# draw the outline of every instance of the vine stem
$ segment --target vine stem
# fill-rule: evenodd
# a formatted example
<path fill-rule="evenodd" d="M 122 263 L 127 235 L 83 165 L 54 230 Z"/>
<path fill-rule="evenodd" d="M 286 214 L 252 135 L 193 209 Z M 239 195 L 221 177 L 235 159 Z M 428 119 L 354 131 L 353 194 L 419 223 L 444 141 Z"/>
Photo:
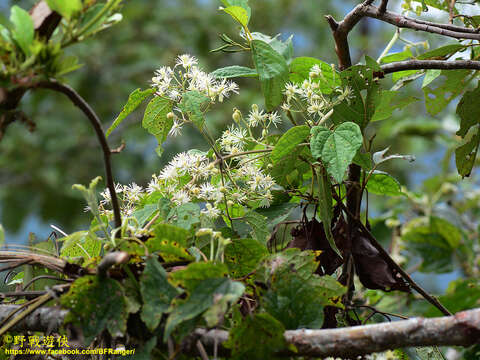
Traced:
<path fill-rule="evenodd" d="M 104 161 L 107 186 L 109 190 L 113 209 L 115 228 L 121 228 L 121 217 L 118 199 L 115 189 L 111 161 L 111 156 L 112 152 L 109 146 L 99 118 L 95 112 L 91 107 L 74 89 L 67 85 L 59 82 L 54 79 L 50 79 L 49 81 L 42 81 L 32 85 L 31 88 L 38 88 L 49 89 L 63 94 L 67 96 L 73 104 L 79 108 L 83 112 L 90 122 L 96 134 L 102 149 Z"/>

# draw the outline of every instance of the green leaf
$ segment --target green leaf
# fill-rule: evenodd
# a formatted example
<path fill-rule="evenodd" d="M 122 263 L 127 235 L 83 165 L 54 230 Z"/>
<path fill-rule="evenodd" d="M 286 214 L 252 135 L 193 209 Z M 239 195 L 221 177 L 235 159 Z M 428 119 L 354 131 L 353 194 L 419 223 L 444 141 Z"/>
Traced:
<path fill-rule="evenodd" d="M 239 278 L 248 274 L 254 270 L 263 258 L 268 255 L 268 251 L 265 246 L 254 239 L 236 239 L 226 246 L 224 254 L 225 263 L 228 267 L 230 276 L 234 278 Z"/>
<path fill-rule="evenodd" d="M 347 122 L 338 126 L 333 132 L 327 129 L 328 134 L 320 127 L 316 127 L 312 128 L 312 136 L 310 145 L 313 157 L 320 157 L 322 161 L 325 165 L 329 174 L 339 183 L 341 183 L 346 170 L 348 166 L 352 161 L 357 151 L 362 144 L 363 140 L 362 134 L 359 126 L 355 123 Z"/>
<path fill-rule="evenodd" d="M 28 12 L 24 10 L 16 5 L 13 5 L 11 9 L 10 21 L 13 25 L 13 29 L 11 32 L 11 38 L 15 41 L 26 56 L 31 56 L 31 50 L 30 48 L 33 43 L 34 37 L 34 26 L 33 21 Z"/>
<path fill-rule="evenodd" d="M 269 283 L 274 274 L 278 275 L 284 272 L 289 272 L 293 271 L 299 274 L 303 279 L 308 280 L 314 273 L 317 269 L 319 264 L 315 259 L 315 254 L 311 251 L 302 251 L 296 248 L 289 248 L 279 253 L 273 254 L 262 262 L 261 266 L 257 270 L 255 274 L 257 280 L 264 283 Z"/>
<path fill-rule="evenodd" d="M 369 172 L 372 168 L 372 160 L 371 155 L 369 152 L 365 153 L 363 153 L 359 151 L 358 150 L 355 156 L 352 161 L 354 163 L 358 165 L 363 169 Z"/>
<path fill-rule="evenodd" d="M 189 294 L 203 281 L 212 278 L 223 278 L 229 273 L 226 265 L 222 263 L 202 262 L 190 263 L 186 268 L 171 273 L 169 277 L 170 282 L 174 285 L 183 287 Z"/>
<path fill-rule="evenodd" d="M 247 12 L 247 10 L 240 6 L 229 6 L 225 8 L 224 7 L 223 11 L 230 15 L 232 18 L 245 28 L 248 26 L 249 16 Z"/>
<path fill-rule="evenodd" d="M 401 185 L 397 180 L 387 173 L 376 170 L 370 177 L 366 186 L 367 190 L 371 193 L 379 195 L 394 196 L 400 196 L 405 195 L 401 190 Z"/>
<path fill-rule="evenodd" d="M 200 223 L 200 208 L 198 204 L 194 203 L 187 203 L 176 207 L 171 210 L 167 218 L 175 225 L 182 228 L 188 230 L 194 225 Z"/>
<path fill-rule="evenodd" d="M 270 231 L 268 229 L 268 225 L 266 221 L 266 218 L 255 211 L 251 210 L 244 215 L 243 219 L 251 228 L 253 232 L 254 238 L 265 246 L 270 235 Z"/>
<path fill-rule="evenodd" d="M 332 185 L 326 170 L 322 165 L 318 170 L 317 178 L 318 176 L 319 196 L 319 214 L 321 221 L 322 221 L 326 236 L 331 248 L 342 258 L 341 254 L 335 243 L 335 241 L 331 229 L 331 224 L 333 216 L 332 191 Z"/>
<path fill-rule="evenodd" d="M 96 276 L 83 276 L 75 281 L 71 286 L 67 294 L 63 295 L 60 300 L 63 307 L 70 310 L 65 318 L 65 323 L 72 323 L 81 328 L 83 333 L 85 344 L 90 344 L 95 337 L 105 329 L 107 329 L 113 337 L 121 336 L 125 334 L 128 313 L 126 311 L 126 303 L 122 288 L 118 282 L 109 278 L 100 278 Z"/>
<path fill-rule="evenodd" d="M 182 112 L 188 115 L 189 119 L 200 129 L 203 125 L 204 121 L 204 117 L 203 110 L 210 101 L 210 98 L 196 90 L 187 91 L 187 92 L 183 94 L 181 102 L 178 106 Z"/>
<path fill-rule="evenodd" d="M 245 291 L 245 287 L 242 283 L 238 282 L 232 282 L 229 290 L 224 294 L 215 294 L 214 302 L 210 308 L 203 314 L 203 318 L 205 319 L 207 327 L 213 327 L 217 325 L 222 323 L 225 315 L 230 305 L 235 304 Z"/>
<path fill-rule="evenodd" d="M 298 203 L 292 203 L 282 202 L 284 203 L 274 204 L 267 208 L 257 208 L 255 211 L 266 218 L 268 224 L 269 230 L 273 230 L 274 227 L 279 223 L 287 219 L 289 215 L 294 208 L 298 207 Z"/>
<path fill-rule="evenodd" d="M 380 61 L 382 64 L 406 60 L 413 57 L 413 55 L 410 49 L 408 49 L 401 52 L 393 53 L 383 57 Z M 418 71 L 415 70 L 407 70 L 405 71 L 401 71 L 393 73 L 392 78 L 393 82 L 396 82 L 401 79 L 414 74 Z"/>
<path fill-rule="evenodd" d="M 220 68 L 211 73 L 214 77 L 219 78 L 225 78 L 246 77 L 258 77 L 258 74 L 255 69 L 253 69 L 246 67 L 236 65 Z"/>
<path fill-rule="evenodd" d="M 471 70 L 442 70 L 440 77 L 431 83 L 428 87 L 424 87 L 423 90 L 425 98 L 425 103 L 427 111 L 432 115 L 436 115 L 447 107 L 447 105 L 463 91 L 467 85 L 468 77 L 471 73 Z"/>
<path fill-rule="evenodd" d="M 285 327 L 279 321 L 267 313 L 258 313 L 253 315 L 249 315 L 243 318 L 241 322 L 230 330 L 229 339 L 224 345 L 232 350 L 232 359 L 237 360 L 249 359 L 254 360 L 275 359 L 273 354 L 280 351 L 286 347 L 284 336 Z"/>
<path fill-rule="evenodd" d="M 332 278 L 329 276 L 321 277 L 315 274 L 307 281 L 291 270 L 279 276 L 274 277 L 270 288 L 264 295 L 261 300 L 262 305 L 266 311 L 282 323 L 286 329 L 311 328 L 316 329 L 322 327 L 324 318 L 323 310 L 324 306 L 331 305 L 330 297 L 339 297 L 345 292 L 344 288 Z M 326 287 L 327 281 L 335 283 L 334 289 Z M 327 277 L 331 280 L 324 281 Z"/>
<path fill-rule="evenodd" d="M 82 10 L 83 6 L 81 0 L 46 0 L 47 3 L 50 9 L 59 13 L 63 17 L 69 20 L 74 13 Z"/>
<path fill-rule="evenodd" d="M 66 237 L 58 240 L 60 241 L 64 241 L 64 245 L 62 246 L 60 256 L 66 258 L 73 258 L 78 257 L 89 258 L 99 256 L 102 248 L 102 243 L 96 236 L 92 236 L 88 231 L 81 231 L 70 234 Z"/>
<path fill-rule="evenodd" d="M 166 322 L 164 334 L 164 341 L 166 341 L 174 329 L 183 322 L 187 320 L 193 319 L 208 309 L 224 296 L 228 296 L 229 302 L 234 303 L 240 297 L 244 290 L 244 285 L 226 278 L 210 278 L 201 281 L 195 289 L 193 289 L 189 297 L 183 301 L 174 302 L 170 308 L 170 314 Z"/>
<path fill-rule="evenodd" d="M 304 142 L 310 133 L 310 128 L 306 125 L 302 125 L 291 128 L 281 136 L 274 148 L 271 155 L 272 160 L 274 163 L 279 161 L 286 156 L 289 155 L 296 146 L 301 143 Z"/>
<path fill-rule="evenodd" d="M 444 58 L 449 57 L 457 52 L 466 48 L 468 46 L 461 44 L 456 43 L 458 44 L 452 44 L 446 45 L 441 47 L 424 53 L 418 56 L 417 59 L 422 60 L 430 59 L 435 58 Z"/>
<path fill-rule="evenodd" d="M 441 70 L 439 69 L 430 69 L 425 72 L 425 76 L 423 81 L 422 84 L 422 88 L 426 87 L 427 86 L 434 80 L 439 76 L 441 75 Z"/>
<path fill-rule="evenodd" d="M 267 111 L 271 111 L 280 104 L 283 98 L 282 92 L 285 84 L 288 80 L 288 67 L 284 57 L 273 49 L 270 45 L 263 41 L 259 40 L 253 40 L 251 44 L 253 60 L 261 83 L 263 93 L 265 100 L 265 104 Z"/>
<path fill-rule="evenodd" d="M 461 120 L 460 124 L 460 128 L 456 134 L 464 138 L 470 128 L 480 123 L 480 109 L 478 105 L 478 100 L 480 96 L 480 83 L 475 89 L 471 91 L 467 91 L 463 96 L 457 106 L 456 111 Z"/>
<path fill-rule="evenodd" d="M 397 91 L 382 91 L 380 97 L 379 102 L 375 106 L 375 111 L 370 121 L 372 122 L 386 119 L 392 116 L 394 110 L 402 108 L 414 102 L 418 101 L 418 98 L 410 96 L 402 98 Z"/>
<path fill-rule="evenodd" d="M 469 177 L 473 168 L 478 150 L 480 142 L 480 136 L 479 131 L 468 141 L 464 144 L 458 147 L 455 151 L 455 157 L 456 165 L 458 172 L 462 177 Z"/>
<path fill-rule="evenodd" d="M 142 126 L 150 133 L 156 137 L 160 147 L 157 148 L 157 153 L 161 156 L 161 145 L 166 139 L 171 128 L 173 124 L 173 119 L 167 118 L 167 114 L 172 111 L 173 106 L 171 101 L 162 97 L 156 96 L 151 100 L 147 106 L 142 122 Z"/>
<path fill-rule="evenodd" d="M 448 221 L 444 219 L 439 217 L 431 216 L 430 219 L 430 224 L 432 231 L 433 231 L 441 235 L 449 244 L 452 249 L 456 249 L 460 245 L 462 238 L 462 234 L 460 230 L 454 225 Z"/>
<path fill-rule="evenodd" d="M 169 224 L 162 223 L 157 225 L 156 225 L 153 231 L 153 237 L 147 240 L 145 245 L 150 253 L 159 253 L 165 261 L 190 260 L 194 258 L 188 253 L 187 248 L 191 245 L 187 242 L 190 235 L 186 229 Z"/>
<path fill-rule="evenodd" d="M 307 159 L 311 157 L 310 150 L 305 147 L 297 147 L 289 154 L 281 160 L 274 164 L 270 173 L 277 183 L 287 188 L 299 187 L 303 182 L 303 176 L 306 172 L 310 172 L 311 168 L 309 164 L 301 160 L 300 156 Z"/>
<path fill-rule="evenodd" d="M 331 136 L 331 132 L 328 128 L 321 126 L 316 126 L 311 129 L 312 136 L 310 142 L 310 146 L 311 152 L 313 157 L 317 159 L 322 157 L 323 150 L 327 139 Z"/>
<path fill-rule="evenodd" d="M 168 282 L 166 272 L 155 257 L 149 257 L 146 262 L 145 268 L 140 279 L 140 290 L 143 301 L 143 305 L 140 316 L 142 320 L 146 325 L 149 330 L 153 332 L 159 324 L 163 314 L 167 311 L 171 302 L 180 292 Z"/>
<path fill-rule="evenodd" d="M 405 228 L 401 239 L 405 241 L 405 247 L 412 253 L 423 258 L 419 270 L 420 272 L 430 272 L 441 273 L 448 272 L 453 270 L 453 257 L 455 250 L 447 239 L 433 226 L 424 218 L 418 218 L 411 221 Z"/>
<path fill-rule="evenodd" d="M 128 99 L 121 112 L 114 121 L 113 123 L 106 132 L 106 137 L 108 137 L 113 130 L 120 125 L 122 121 L 140 105 L 144 100 L 155 92 L 155 89 L 151 88 L 143 91 L 139 88 L 130 94 Z"/>
<path fill-rule="evenodd" d="M 321 70 L 321 76 L 314 81 L 318 82 L 320 91 L 325 94 L 330 94 L 336 88 L 342 85 L 340 74 L 330 65 L 318 59 L 310 57 L 297 57 L 290 63 L 290 74 L 289 78 L 291 82 L 299 84 L 303 83 L 303 81 L 308 79 L 311 69 L 314 65 L 318 65 Z"/>
<path fill-rule="evenodd" d="M 71 55 L 73 56 L 63 56 L 55 58 L 54 62 L 55 76 L 58 77 L 65 75 L 82 67 L 83 65 L 79 63 L 78 62 L 78 58 L 79 57 Z"/>
<path fill-rule="evenodd" d="M 290 36 L 287 40 L 283 41 L 279 39 L 278 40 L 279 34 L 274 37 L 258 32 L 254 32 L 251 34 L 253 40 L 260 40 L 266 43 L 271 46 L 273 50 L 274 50 L 279 54 L 283 56 L 288 64 L 290 63 L 293 56 L 293 45 L 292 41 L 293 35 Z"/>
<path fill-rule="evenodd" d="M 142 208 L 138 209 L 133 212 L 132 216 L 135 217 L 140 225 L 143 226 L 148 219 L 158 210 L 158 204 L 147 204 Z"/>
<path fill-rule="evenodd" d="M 339 125 L 344 122 L 352 122 L 358 124 L 362 129 L 366 127 L 369 122 L 376 111 L 382 99 L 382 91 L 378 82 L 374 76 L 376 66 L 355 65 L 341 72 L 340 74 L 343 86 L 351 89 L 349 98 L 343 101 L 334 107 L 334 111 L 331 118 L 335 124 Z M 366 90 L 366 97 L 363 91 Z"/>
<path fill-rule="evenodd" d="M 247 14 L 247 24 L 251 16 L 251 9 L 249 5 L 248 4 L 248 0 L 221 0 L 225 7 L 234 6 L 238 6 L 244 9 L 246 9 L 245 10 Z"/>
<path fill-rule="evenodd" d="M 450 311 L 453 313 L 476 308 L 480 305 L 480 282 L 478 278 L 460 278 L 450 282 L 445 294 L 439 297 L 439 301 Z M 429 317 L 442 316 L 439 310 L 435 307 L 431 306 L 425 315 Z"/>

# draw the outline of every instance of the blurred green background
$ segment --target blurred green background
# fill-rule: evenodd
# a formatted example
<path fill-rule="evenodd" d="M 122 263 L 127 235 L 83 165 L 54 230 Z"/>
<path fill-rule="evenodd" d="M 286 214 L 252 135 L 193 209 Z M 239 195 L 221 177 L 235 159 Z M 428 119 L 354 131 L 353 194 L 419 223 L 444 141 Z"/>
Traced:
<path fill-rule="evenodd" d="M 49 225 L 54 224 L 68 233 L 82 229 L 88 225 L 89 215 L 83 212 L 84 200 L 70 188 L 75 183 L 87 183 L 96 176 L 104 174 L 102 156 L 92 130 L 83 115 L 61 95 L 45 91 L 29 92 L 20 106 L 38 127 L 31 134 L 22 124 L 16 123 L 10 126 L 0 145 L 0 222 L 6 229 L 7 243 L 25 243 L 29 232 L 35 232 L 39 239 L 45 239 L 51 231 Z M 68 51 L 78 56 L 84 66 L 64 79 L 86 99 L 97 112 L 107 128 L 119 112 L 131 92 L 137 88 L 146 88 L 155 69 L 163 65 L 171 65 L 178 54 L 188 53 L 196 56 L 204 68 L 210 71 L 229 64 L 250 65 L 250 58 L 244 54 L 209 53 L 221 44 L 218 35 L 224 32 L 234 38 L 239 31 L 229 17 L 219 12 L 220 0 L 131 0 L 124 3 L 122 22 L 92 39 L 71 47 Z M 392 152 L 416 154 L 418 160 L 414 164 L 395 162 L 381 169 L 391 171 L 402 184 L 418 190 L 423 179 L 442 171 L 440 164 L 457 122 L 453 105 L 438 115 L 436 119 L 426 116 L 423 102 L 419 101 L 401 112 L 396 112 L 394 118 L 377 123 L 371 128 L 379 130 L 373 146 L 376 152 L 392 144 Z M 296 56 L 313 56 L 330 63 L 336 63 L 333 40 L 323 15 L 330 14 L 339 19 L 359 2 L 343 0 L 303 1 L 287 0 L 251 0 L 252 10 L 251 30 L 286 38 L 292 34 Z M 195 132 L 187 129 L 183 136 L 168 140 L 165 154 L 160 158 L 155 154 L 156 140 L 141 128 L 142 109 L 128 118 L 109 138 L 112 147 L 118 146 L 123 138 L 126 142 L 126 149 L 112 158 L 116 181 L 146 185 L 154 172 L 158 172 L 175 153 L 193 147 L 203 148 L 205 144 L 198 144 Z M 353 61 L 361 61 L 366 53 L 376 59 L 396 30 L 392 26 L 369 19 L 362 21 L 349 37 Z M 230 122 L 232 108 L 236 107 L 247 113 L 252 102 L 261 103 L 258 81 L 240 80 L 240 94 L 222 104 L 213 114 L 210 120 L 217 135 Z M 4 1 L 0 2 L 3 16 L 8 17 L 9 6 L 14 3 L 26 9 L 32 8 L 34 1 Z M 372 198 L 370 214 L 379 214 L 388 209 L 389 201 Z M 406 91 L 422 99 L 418 81 L 406 87 Z M 414 32 L 405 32 L 403 36 L 413 41 L 420 39 Z M 390 52 L 402 51 L 405 43 L 398 42 Z M 445 171 L 453 168 L 448 156 Z M 400 1 L 392 1 L 392 7 L 399 7 Z M 432 45 L 439 40 L 431 38 Z"/>

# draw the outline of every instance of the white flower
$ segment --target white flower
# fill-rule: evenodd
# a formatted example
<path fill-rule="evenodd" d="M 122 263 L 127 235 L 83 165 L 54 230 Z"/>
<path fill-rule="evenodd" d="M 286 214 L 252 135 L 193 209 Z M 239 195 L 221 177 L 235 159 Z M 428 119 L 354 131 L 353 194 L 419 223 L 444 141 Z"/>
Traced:
<path fill-rule="evenodd" d="M 136 184 L 137 183 L 132 183 L 132 184 L 124 186 L 124 190 L 123 191 L 128 201 L 133 202 L 140 200 L 140 196 L 141 196 L 143 192 L 143 188 Z"/>
<path fill-rule="evenodd" d="M 258 107 L 256 104 L 252 104 L 252 109 L 249 114 L 248 118 L 248 122 L 249 126 L 254 127 L 258 125 L 260 123 L 265 121 L 268 116 L 268 114 L 264 114 L 264 112 L 263 111 L 259 111 Z"/>
<path fill-rule="evenodd" d="M 166 181 L 171 180 L 175 178 L 179 175 L 176 167 L 169 164 L 162 170 L 159 176 L 160 179 Z"/>
<path fill-rule="evenodd" d="M 151 81 L 152 81 L 152 86 L 157 87 L 160 83 L 165 82 L 170 83 L 171 80 L 173 76 L 173 71 L 170 67 L 166 67 L 164 66 L 155 71 L 154 76 Z"/>
<path fill-rule="evenodd" d="M 236 128 L 233 124 L 230 128 L 224 131 L 220 140 L 220 144 L 223 150 L 230 153 L 237 153 L 243 151 L 243 147 L 246 141 L 247 134 L 246 130 L 241 128 Z"/>
<path fill-rule="evenodd" d="M 322 110 L 323 110 L 325 105 L 324 104 L 323 102 L 316 101 L 312 101 L 310 105 L 307 109 L 307 111 L 311 114 L 315 114 L 315 113 L 321 116 L 323 116 Z"/>
<path fill-rule="evenodd" d="M 262 196 L 259 207 L 270 207 L 271 204 L 273 200 L 273 196 L 270 191 L 268 191 Z"/>
<path fill-rule="evenodd" d="M 161 191 L 162 189 L 161 185 L 158 182 L 158 178 L 155 173 L 152 175 L 152 179 L 149 183 L 147 188 L 146 189 L 147 193 L 150 194 L 156 191 Z"/>
<path fill-rule="evenodd" d="M 109 203 L 111 200 L 110 192 L 108 188 L 107 188 L 102 192 L 100 194 L 103 198 L 104 199 L 100 201 L 100 204 L 104 205 Z M 115 185 L 115 192 L 118 194 L 123 192 L 124 190 L 124 186 L 118 183 L 116 184 Z"/>
<path fill-rule="evenodd" d="M 269 114 L 269 119 L 272 124 L 276 127 L 278 127 L 276 126 L 282 122 L 281 118 L 278 114 L 277 112 L 274 112 Z"/>
<path fill-rule="evenodd" d="M 181 96 L 181 94 L 177 89 L 173 89 L 169 91 L 167 95 L 169 99 L 176 102 L 180 100 Z"/>
<path fill-rule="evenodd" d="M 289 104 L 288 103 L 284 103 L 281 105 L 281 109 L 286 112 L 290 111 L 291 109 Z"/>
<path fill-rule="evenodd" d="M 183 190 L 179 190 L 178 192 L 174 193 L 171 199 L 175 204 L 180 205 L 190 202 L 190 197 L 187 192 Z"/>
<path fill-rule="evenodd" d="M 176 120 L 175 120 L 168 134 L 170 136 L 176 137 L 177 136 L 180 134 L 181 134 L 182 126 L 182 124 Z"/>
<path fill-rule="evenodd" d="M 201 213 L 205 215 L 209 218 L 212 219 L 216 219 L 220 214 L 220 210 L 213 206 L 212 204 L 208 203 L 206 205 L 206 209 L 202 210 Z"/>
<path fill-rule="evenodd" d="M 298 86 L 292 83 L 287 83 L 285 86 L 284 94 L 287 96 L 287 102 L 291 102 L 290 101 L 295 95 L 296 94 L 300 94 L 301 92 L 301 91 L 298 87 Z"/>
<path fill-rule="evenodd" d="M 190 55 L 186 54 L 185 54 L 177 57 L 175 66 L 181 66 L 186 69 L 188 69 L 194 65 L 197 65 L 198 62 L 196 58 Z"/>
<path fill-rule="evenodd" d="M 223 102 L 224 98 L 228 98 L 231 92 L 238 94 L 238 85 L 235 83 L 231 81 L 227 81 L 227 80 L 223 78 L 221 82 L 217 84 L 215 91 L 218 97 L 218 102 Z"/>

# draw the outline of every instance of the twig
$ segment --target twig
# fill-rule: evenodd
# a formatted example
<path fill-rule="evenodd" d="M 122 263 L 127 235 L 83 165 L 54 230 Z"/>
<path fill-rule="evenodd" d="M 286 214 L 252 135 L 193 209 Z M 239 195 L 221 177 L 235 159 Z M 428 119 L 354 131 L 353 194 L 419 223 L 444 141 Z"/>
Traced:
<path fill-rule="evenodd" d="M 36 277 L 35 277 L 28 282 L 28 283 L 23 286 L 22 291 L 24 291 L 31 285 L 35 282 L 42 279 L 47 279 L 59 281 L 68 282 L 72 282 L 73 280 L 71 279 L 59 278 L 55 276 L 49 275 L 40 275 Z"/>
<path fill-rule="evenodd" d="M 107 142 L 99 117 L 90 106 L 74 89 L 67 85 L 59 82 L 54 79 L 50 79 L 49 81 L 43 81 L 32 85 L 31 88 L 41 88 L 53 90 L 62 93 L 68 97 L 74 105 L 78 107 L 86 115 L 95 131 L 103 152 L 107 186 L 110 193 L 114 216 L 115 228 L 121 228 L 121 217 L 119 205 L 114 183 L 110 156 L 112 153 Z"/>
<path fill-rule="evenodd" d="M 0 337 L 4 334 L 11 328 L 21 321 L 27 316 L 44 304 L 52 299 L 52 295 L 51 293 L 47 293 L 43 295 L 42 295 L 36 299 L 34 303 L 30 304 L 23 312 L 7 323 L 0 328 Z"/>
<path fill-rule="evenodd" d="M 405 28 L 437 34 L 458 39 L 465 39 L 480 40 L 480 34 L 477 29 L 466 28 L 449 24 L 441 24 L 419 20 L 387 11 L 380 13 L 378 8 L 372 5 L 364 6 L 358 5 L 359 9 L 356 16 L 360 17 L 365 16 L 377 19 L 391 24 L 400 28 Z"/>
<path fill-rule="evenodd" d="M 381 66 L 382 71 L 386 74 L 406 70 L 436 69 L 448 70 L 461 69 L 465 69 L 480 70 L 480 61 L 468 60 L 456 60 L 452 61 L 442 60 L 407 60 L 405 61 L 401 61 L 389 63 Z"/>
<path fill-rule="evenodd" d="M 147 230 L 151 227 L 156 220 L 160 217 L 160 213 L 159 212 L 145 225 L 146 226 L 142 229 L 146 231 Z"/>
<path fill-rule="evenodd" d="M 208 355 L 200 340 L 197 340 L 196 345 L 198 351 L 202 360 L 209 360 Z"/>
<path fill-rule="evenodd" d="M 99 264 L 97 268 L 97 272 L 99 276 L 106 276 L 107 270 L 113 266 L 115 265 L 122 264 L 127 262 L 129 258 L 129 254 L 125 252 L 121 251 L 115 251 L 117 252 L 112 252 L 105 255 Z"/>

